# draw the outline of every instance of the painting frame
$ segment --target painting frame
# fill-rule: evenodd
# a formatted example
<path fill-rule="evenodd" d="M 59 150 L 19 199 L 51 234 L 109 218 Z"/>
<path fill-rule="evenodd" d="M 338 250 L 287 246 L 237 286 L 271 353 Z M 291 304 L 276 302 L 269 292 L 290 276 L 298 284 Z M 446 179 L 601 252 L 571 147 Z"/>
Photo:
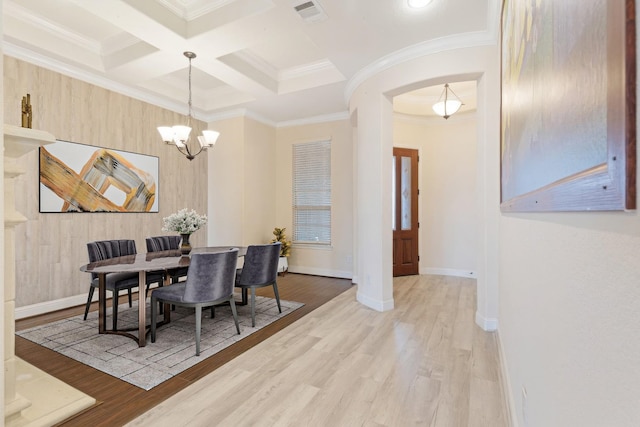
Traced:
<path fill-rule="evenodd" d="M 607 136 L 586 147 L 584 138 L 572 139 L 571 134 L 565 139 L 569 125 L 564 125 L 565 136 L 556 135 L 553 150 L 537 149 L 540 161 L 536 163 L 535 155 L 530 156 L 534 144 L 512 129 L 513 115 L 521 114 L 521 129 L 534 127 L 527 120 L 527 115 L 545 114 L 535 110 L 536 106 L 526 102 L 515 103 L 513 93 L 520 89 L 513 76 L 521 72 L 521 67 L 515 73 L 513 64 L 522 65 L 523 54 L 513 55 L 514 23 L 518 18 L 507 13 L 508 0 L 503 0 L 501 16 L 501 66 L 500 207 L 503 212 L 582 211 L 619 211 L 636 209 L 636 85 L 635 0 L 605 2 L 606 39 L 603 43 L 606 60 L 603 66 L 606 78 L 603 108 L 604 112 L 601 127 Z M 599 152 L 592 164 L 576 165 L 576 169 L 564 174 L 563 169 L 577 157 L 585 157 L 590 151 Z M 542 177 L 549 172 L 546 167 L 551 164 L 560 164 L 552 181 L 538 185 L 530 177 Z M 584 111 L 579 108 L 572 122 L 590 127 L 592 121 L 588 115 L 579 116 Z M 554 102 L 552 93 L 545 91 L 540 95 L 542 108 Z M 567 79 L 566 75 L 546 75 L 545 86 L 554 87 L 555 79 Z M 539 41 L 534 38 L 527 40 L 523 39 L 519 46 L 525 49 L 539 47 L 527 45 Z M 595 60 L 587 56 L 597 53 L 585 50 L 579 59 L 583 61 Z M 559 146 L 565 156 L 555 156 L 549 153 Z M 586 7 L 582 2 L 561 6 L 568 8 Z M 546 62 L 568 60 L 555 56 Z M 574 87 L 575 91 L 587 91 L 592 88 Z M 553 0 L 542 0 L 543 7 Z M 544 147 L 544 141 L 538 145 Z M 519 163 L 513 159 L 522 159 Z"/>
<path fill-rule="evenodd" d="M 95 213 L 100 212 L 123 213 L 159 213 L 159 157 L 57 139 L 54 143 L 39 148 L 39 213 L 77 213 L 84 212 Z"/>

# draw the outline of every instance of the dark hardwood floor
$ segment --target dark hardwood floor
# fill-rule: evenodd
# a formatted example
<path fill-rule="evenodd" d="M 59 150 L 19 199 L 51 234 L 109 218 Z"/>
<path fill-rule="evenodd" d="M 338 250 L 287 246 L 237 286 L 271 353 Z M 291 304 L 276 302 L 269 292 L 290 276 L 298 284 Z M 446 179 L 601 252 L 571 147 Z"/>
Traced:
<path fill-rule="evenodd" d="M 63 422 L 60 426 L 120 426 L 131 420 L 236 357 L 351 287 L 351 280 L 288 273 L 277 280 L 281 299 L 305 303 L 303 307 L 269 325 L 150 390 L 146 391 L 67 357 L 22 338 L 16 336 L 16 355 L 26 361 L 96 399 L 97 403 L 91 408 Z M 84 307 L 76 307 L 40 316 L 16 321 L 16 329 L 19 330 L 84 313 Z M 257 295 L 273 296 L 272 287 L 258 289 Z M 98 308 L 94 303 L 93 311 Z"/>

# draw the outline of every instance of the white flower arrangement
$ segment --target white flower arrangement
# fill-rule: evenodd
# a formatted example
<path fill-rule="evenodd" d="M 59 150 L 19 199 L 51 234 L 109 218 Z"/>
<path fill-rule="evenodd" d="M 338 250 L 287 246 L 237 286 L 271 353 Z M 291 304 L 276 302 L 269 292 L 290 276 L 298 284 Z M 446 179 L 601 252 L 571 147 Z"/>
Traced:
<path fill-rule="evenodd" d="M 206 215 L 198 215 L 195 210 L 189 210 L 185 208 L 167 217 L 163 218 L 163 231 L 169 231 L 181 234 L 190 234 L 196 231 L 203 226 L 207 224 L 207 219 Z"/>

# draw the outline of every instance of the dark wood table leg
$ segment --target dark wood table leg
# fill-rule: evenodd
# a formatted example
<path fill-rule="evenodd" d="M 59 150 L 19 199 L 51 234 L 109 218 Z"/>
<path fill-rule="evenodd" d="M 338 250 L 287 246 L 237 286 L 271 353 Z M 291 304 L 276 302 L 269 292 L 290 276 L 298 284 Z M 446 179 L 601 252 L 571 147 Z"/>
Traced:
<path fill-rule="evenodd" d="M 99 333 L 101 334 L 105 333 L 106 327 L 106 273 L 99 273 L 98 276 L 99 282 L 98 295 L 99 327 Z"/>
<path fill-rule="evenodd" d="M 170 304 L 164 303 L 161 306 L 164 314 L 163 323 L 169 323 L 170 321 L 170 313 L 171 309 Z M 165 280 L 164 286 L 169 286 L 172 284 L 177 283 L 177 277 L 175 283 L 172 276 L 171 278 L 168 273 Z"/>
<path fill-rule="evenodd" d="M 138 295 L 138 341 L 139 347 L 146 347 L 146 298 L 145 294 L 146 284 L 146 271 L 142 270 L 139 272 Z"/>

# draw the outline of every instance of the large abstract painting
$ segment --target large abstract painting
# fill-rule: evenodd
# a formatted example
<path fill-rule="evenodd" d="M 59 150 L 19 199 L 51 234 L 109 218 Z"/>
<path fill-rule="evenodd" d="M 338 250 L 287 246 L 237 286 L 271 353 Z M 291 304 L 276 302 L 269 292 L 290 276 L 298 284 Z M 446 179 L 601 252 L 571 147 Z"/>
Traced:
<path fill-rule="evenodd" d="M 501 209 L 505 211 L 563 211 L 636 209 L 635 165 L 635 5 L 633 0 L 586 0 L 569 2 L 548 0 L 530 1 L 504 0 L 502 15 Z"/>
<path fill-rule="evenodd" d="M 159 162 L 157 157 L 58 140 L 54 143 L 40 148 L 40 212 L 158 212 L 158 172 Z"/>

